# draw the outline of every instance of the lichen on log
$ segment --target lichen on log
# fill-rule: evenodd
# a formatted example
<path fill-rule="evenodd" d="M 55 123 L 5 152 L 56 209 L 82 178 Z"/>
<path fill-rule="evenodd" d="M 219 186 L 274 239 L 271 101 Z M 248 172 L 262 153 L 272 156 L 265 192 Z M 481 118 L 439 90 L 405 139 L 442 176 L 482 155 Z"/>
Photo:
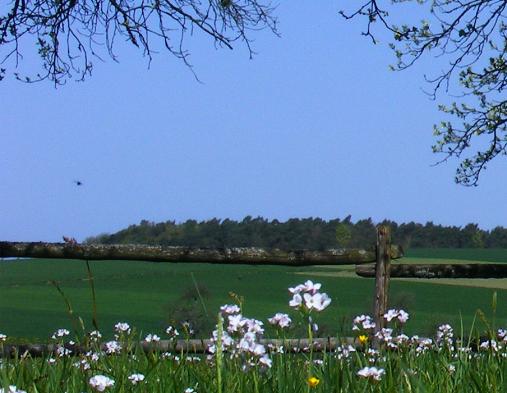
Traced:
<path fill-rule="evenodd" d="M 90 245 L 63 243 L 23 242 L 0 242 L 0 258 L 10 257 L 27 258 L 98 260 L 132 260 L 158 262 L 170 262 L 236 264 L 275 265 L 297 266 L 314 265 L 336 265 L 359 264 L 372 262 L 376 260 L 375 252 L 357 249 L 332 249 L 323 251 L 266 249 L 253 247 L 245 248 L 204 248 L 182 247 L 170 247 L 146 245 L 102 245 L 94 244 Z M 403 257 L 403 250 L 398 246 L 392 246 L 390 252 L 393 259 Z"/>
<path fill-rule="evenodd" d="M 424 278 L 428 279 L 433 278 L 507 278 L 507 264 L 392 264 L 390 274 L 392 278 Z M 375 277 L 375 266 L 371 264 L 366 265 L 356 266 L 356 274 L 363 277 Z"/>

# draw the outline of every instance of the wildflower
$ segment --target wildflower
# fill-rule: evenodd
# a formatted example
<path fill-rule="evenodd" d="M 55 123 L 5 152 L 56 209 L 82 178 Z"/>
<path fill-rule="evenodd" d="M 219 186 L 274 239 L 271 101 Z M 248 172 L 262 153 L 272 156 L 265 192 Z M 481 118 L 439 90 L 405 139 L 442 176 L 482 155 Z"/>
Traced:
<path fill-rule="evenodd" d="M 259 364 L 262 366 L 266 367 L 271 368 L 272 364 L 272 360 L 267 356 L 269 355 L 265 355 L 259 358 Z"/>
<path fill-rule="evenodd" d="M 362 330 L 364 331 L 373 330 L 376 326 L 371 317 L 367 315 L 360 315 L 355 318 L 354 317 L 352 330 L 355 331 Z"/>
<path fill-rule="evenodd" d="M 297 292 L 289 302 L 289 306 L 295 308 L 299 308 L 302 304 L 302 296 L 298 293 Z"/>
<path fill-rule="evenodd" d="M 390 343 L 391 342 L 393 338 L 392 337 L 393 330 L 389 328 L 382 328 L 382 329 L 378 331 L 375 335 L 378 339 L 386 343 Z"/>
<path fill-rule="evenodd" d="M 130 334 L 131 330 L 130 326 L 128 323 L 124 322 L 118 322 L 115 326 L 115 331 L 118 333 L 123 333 Z"/>
<path fill-rule="evenodd" d="M 348 359 L 350 357 L 351 353 L 356 351 L 355 348 L 350 345 L 346 346 L 338 346 L 335 351 L 335 355 L 338 360 L 344 359 Z"/>
<path fill-rule="evenodd" d="M 403 324 L 407 322 L 409 318 L 409 314 L 403 310 L 391 309 L 385 314 L 384 313 L 384 318 L 390 323 L 393 319 L 397 319 L 401 324 Z"/>
<path fill-rule="evenodd" d="M 101 392 L 105 391 L 105 389 L 114 385 L 115 381 L 106 376 L 102 375 L 97 375 L 95 376 L 90 378 L 89 383 L 90 386 L 97 391 Z"/>
<path fill-rule="evenodd" d="M 498 346 L 496 341 L 494 340 L 488 340 L 490 341 L 485 341 L 480 344 L 479 349 L 482 350 L 490 350 L 493 352 L 497 352 L 498 350 Z"/>
<path fill-rule="evenodd" d="M 170 327 L 167 327 L 166 331 L 165 331 L 167 335 L 169 335 L 171 339 L 173 339 L 180 335 L 179 334 L 178 330 L 172 326 L 168 326 Z"/>
<path fill-rule="evenodd" d="M 27 392 L 19 389 L 14 385 L 10 385 L 7 390 L 0 388 L 0 393 L 25 393 Z"/>
<path fill-rule="evenodd" d="M 107 354 L 115 354 L 120 352 L 122 347 L 118 341 L 110 341 L 105 343 L 105 350 Z"/>
<path fill-rule="evenodd" d="M 5 342 L 7 338 L 8 337 L 4 334 L 0 334 L 0 342 Z"/>
<path fill-rule="evenodd" d="M 220 307 L 220 310 L 223 315 L 231 315 L 240 313 L 241 311 L 240 307 L 234 304 L 232 305 L 227 304 Z"/>
<path fill-rule="evenodd" d="M 160 337 L 155 334 L 148 334 L 145 338 L 144 340 L 147 342 L 158 342 L 160 341 Z"/>
<path fill-rule="evenodd" d="M 380 368 L 374 367 L 365 367 L 359 371 L 358 370 L 357 375 L 362 377 L 365 378 L 372 379 L 376 381 L 380 381 L 382 377 L 382 376 L 385 372 L 385 370 Z"/>
<path fill-rule="evenodd" d="M 312 295 L 309 293 L 305 293 L 303 296 L 305 303 L 306 308 L 310 311 L 315 308 L 317 311 L 321 311 L 325 309 L 331 302 L 331 300 L 327 294 L 323 293 L 316 293 Z"/>
<path fill-rule="evenodd" d="M 59 329 L 50 337 L 53 339 L 61 338 L 69 335 L 71 333 L 66 329 Z"/>
<path fill-rule="evenodd" d="M 102 334 L 97 330 L 94 330 L 89 333 L 90 340 L 95 342 L 102 338 Z"/>
<path fill-rule="evenodd" d="M 289 291 L 294 294 L 296 294 L 302 292 L 308 292 L 312 294 L 313 294 L 317 293 L 320 289 L 322 284 L 318 283 L 314 284 L 311 280 L 307 280 L 304 284 L 297 285 L 297 286 L 293 288 L 289 288 Z"/>
<path fill-rule="evenodd" d="M 453 374 L 455 372 L 456 368 L 454 365 L 448 365 L 447 369 L 450 374 Z"/>
<path fill-rule="evenodd" d="M 291 318 L 286 314 L 280 313 L 276 313 L 273 317 L 268 319 L 268 322 L 274 326 L 284 329 L 283 328 L 289 327 L 292 322 Z"/>
<path fill-rule="evenodd" d="M 72 351 L 68 349 L 61 345 L 58 345 L 56 349 L 56 354 L 58 357 L 62 357 L 69 356 L 71 355 Z"/>
<path fill-rule="evenodd" d="M 307 381 L 308 385 L 312 388 L 316 387 L 320 382 L 321 381 L 317 378 L 313 376 L 307 379 Z"/>
<path fill-rule="evenodd" d="M 366 335 L 360 335 L 358 338 L 359 342 L 363 345 L 365 345 L 368 341 L 368 336 Z"/>
<path fill-rule="evenodd" d="M 184 391 L 184 393 L 196 393 L 196 390 L 194 388 L 188 387 L 190 388 L 186 388 Z"/>
<path fill-rule="evenodd" d="M 331 303 L 331 299 L 326 293 L 322 293 L 318 292 L 321 287 L 320 283 L 315 284 L 309 280 L 304 283 L 306 284 L 301 284 L 293 288 L 289 288 L 289 292 L 293 294 L 293 298 L 289 302 L 289 306 L 297 309 L 304 307 L 307 311 L 311 311 L 314 309 L 318 311 L 321 311 L 327 307 Z"/>
<path fill-rule="evenodd" d="M 134 386 L 135 384 L 142 382 L 145 378 L 145 376 L 143 374 L 137 373 L 129 376 L 128 378 Z"/>
<path fill-rule="evenodd" d="M 454 336 L 452 327 L 448 324 L 443 324 L 438 327 L 436 339 L 437 345 L 439 345 L 439 347 L 448 346 L 451 351 L 454 347 L 453 346 L 453 338 Z"/>
<path fill-rule="evenodd" d="M 86 359 L 82 359 L 82 360 L 73 363 L 73 366 L 80 369 L 84 371 L 89 370 L 91 367 L 87 360 Z"/>

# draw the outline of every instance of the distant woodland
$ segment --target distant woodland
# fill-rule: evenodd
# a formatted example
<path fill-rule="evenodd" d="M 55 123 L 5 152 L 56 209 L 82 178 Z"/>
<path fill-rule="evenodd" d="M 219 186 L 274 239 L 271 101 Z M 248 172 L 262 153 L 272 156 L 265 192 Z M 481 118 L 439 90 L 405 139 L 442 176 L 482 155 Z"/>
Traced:
<path fill-rule="evenodd" d="M 214 247 L 244 247 L 248 246 L 287 249 L 322 249 L 342 247 L 359 248 L 371 248 L 375 243 L 375 229 L 378 224 L 386 224 L 391 227 L 393 243 L 402 245 L 405 249 L 412 248 L 507 248 L 507 228 L 497 227 L 491 230 L 484 230 L 472 223 L 462 227 L 436 225 L 431 222 L 423 224 L 412 222 L 399 224 L 393 221 L 386 220 L 376 223 L 370 218 L 352 222 L 350 215 L 344 219 L 325 220 L 317 218 L 290 219 L 286 221 L 270 220 L 260 217 L 247 216 L 242 221 L 214 219 L 203 221 L 189 220 L 182 222 L 169 221 L 156 223 L 145 220 L 113 234 L 103 234 L 86 239 L 85 243 L 120 244 L 145 244 L 175 246 Z"/>

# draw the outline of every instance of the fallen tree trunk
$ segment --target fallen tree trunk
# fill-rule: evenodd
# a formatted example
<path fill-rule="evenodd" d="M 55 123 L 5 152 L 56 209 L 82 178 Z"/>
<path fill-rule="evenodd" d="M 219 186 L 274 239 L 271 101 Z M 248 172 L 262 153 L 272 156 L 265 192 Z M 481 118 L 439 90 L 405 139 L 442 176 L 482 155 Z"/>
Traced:
<path fill-rule="evenodd" d="M 493 278 L 507 278 L 507 264 L 391 264 L 390 277 L 403 278 Z M 375 277 L 375 265 L 362 265 L 356 267 L 356 274 L 362 277 Z"/>
<path fill-rule="evenodd" d="M 340 265 L 370 263 L 376 260 L 375 252 L 357 249 L 334 249 L 322 251 L 298 250 L 283 251 L 278 249 L 246 248 L 223 248 L 219 249 L 203 248 L 151 246 L 147 245 L 87 245 L 67 243 L 16 242 L 0 242 L 0 258 L 10 257 L 31 258 L 66 259 L 95 260 L 132 260 L 158 262 L 174 262 L 239 264 L 302 266 L 309 265 Z M 392 246 L 390 250 L 392 259 L 400 258 L 404 255 L 402 248 L 398 246 Z"/>

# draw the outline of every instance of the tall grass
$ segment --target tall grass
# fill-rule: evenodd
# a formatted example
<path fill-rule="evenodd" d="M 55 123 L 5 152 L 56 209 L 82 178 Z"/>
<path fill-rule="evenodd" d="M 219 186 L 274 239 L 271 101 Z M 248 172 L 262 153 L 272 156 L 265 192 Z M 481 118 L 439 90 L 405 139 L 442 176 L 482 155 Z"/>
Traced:
<path fill-rule="evenodd" d="M 259 340 L 264 330 L 261 321 L 243 317 L 241 307 L 228 305 L 221 308 L 212 345 L 207 354 L 193 354 L 188 349 L 163 352 L 158 350 L 158 335 L 144 336 L 149 348 L 145 351 L 136 343 L 143 337 L 126 323 L 115 324 L 113 341 L 102 342 L 97 331 L 79 334 L 73 339 L 84 351 L 77 353 L 69 352 L 64 345 L 69 343 L 70 337 L 68 330 L 59 329 L 51 337 L 56 346 L 55 352 L 42 357 L 32 357 L 26 353 L 16 352 L 0 362 L 0 392 L 59 393 L 76 393 L 100 391 L 111 393 L 141 392 L 145 393 L 242 393 L 377 392 L 409 393 L 416 392 L 507 392 L 507 332 L 497 328 L 480 312 L 469 331 L 462 326 L 456 332 L 448 325 L 441 325 L 430 339 L 416 336 L 409 337 L 403 334 L 408 315 L 400 310 L 391 310 L 385 317 L 391 327 L 374 334 L 371 322 L 366 316 L 353 321 L 356 338 L 352 346 L 345 342 L 322 351 L 313 344 L 301 349 L 288 348 L 284 336 L 284 324 L 276 328 L 283 345 L 263 347 Z M 319 295 L 319 286 L 307 284 L 292 288 L 293 298 L 289 304 L 297 311 L 303 324 L 307 324 L 309 344 L 318 328 L 314 324 L 318 322 L 320 312 L 329 305 L 329 298 Z M 173 326 L 167 329 L 165 337 L 173 341 L 177 336 L 177 329 Z M 179 328 L 186 340 L 190 338 L 192 331 L 187 323 Z M 6 338 L 0 335 L 0 351 Z M 491 307 L 496 308 L 496 296 Z"/>

